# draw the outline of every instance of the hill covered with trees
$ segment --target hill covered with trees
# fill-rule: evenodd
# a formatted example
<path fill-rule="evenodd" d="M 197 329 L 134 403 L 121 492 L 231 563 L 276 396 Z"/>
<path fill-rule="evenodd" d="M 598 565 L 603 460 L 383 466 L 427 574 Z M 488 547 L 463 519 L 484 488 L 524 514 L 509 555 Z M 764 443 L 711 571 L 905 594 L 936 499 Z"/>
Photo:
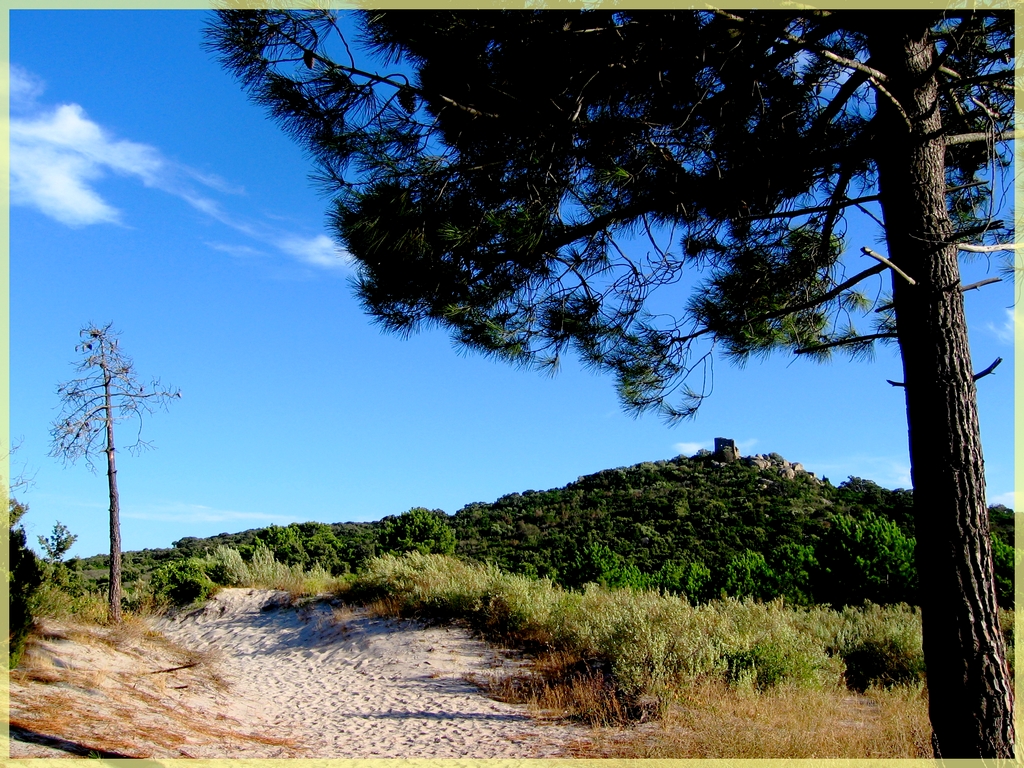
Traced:
<path fill-rule="evenodd" d="M 835 487 L 773 453 L 723 462 L 719 454 L 705 453 L 602 471 L 555 489 L 507 494 L 495 501 L 471 503 L 450 516 L 439 510 L 416 509 L 372 523 L 300 523 L 203 538 L 185 537 L 169 548 L 125 553 L 126 580 L 144 579 L 161 564 L 215 551 L 220 545 L 237 549 L 247 560 L 261 546 L 286 565 L 321 566 L 333 574 L 356 572 L 373 555 L 411 550 L 454 553 L 468 560 L 493 563 L 505 571 L 543 578 L 573 589 L 592 581 L 605 586 L 663 590 L 699 603 L 725 595 L 769 599 L 780 596 L 794 604 L 916 603 L 912 491 L 885 489 L 868 480 L 852 477 Z M 997 505 L 989 508 L 1001 605 L 1012 607 L 1013 549 L 1013 511 Z M 105 556 L 73 560 L 68 564 L 89 581 L 103 580 Z"/>
<path fill-rule="evenodd" d="M 457 552 L 473 560 L 491 561 L 508 571 L 547 577 L 572 588 L 593 580 L 606 585 L 668 589 L 700 602 L 724 594 L 769 599 L 780 595 L 795 603 L 855 604 L 868 600 L 878 603 L 915 602 L 916 575 L 911 491 L 885 489 L 870 481 L 854 477 L 834 488 L 774 453 L 723 464 L 708 453 L 599 472 L 557 489 L 510 494 L 492 503 L 469 504 L 451 520 L 458 539 Z M 998 556 L 1001 599 L 1012 605 L 1012 510 L 994 506 L 990 512 Z"/>

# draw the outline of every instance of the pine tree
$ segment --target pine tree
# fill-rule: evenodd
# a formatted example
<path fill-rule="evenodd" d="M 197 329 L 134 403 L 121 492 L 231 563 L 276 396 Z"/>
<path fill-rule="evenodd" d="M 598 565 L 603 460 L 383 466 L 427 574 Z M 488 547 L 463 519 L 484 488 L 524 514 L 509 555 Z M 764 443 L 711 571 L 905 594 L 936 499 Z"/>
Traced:
<path fill-rule="evenodd" d="M 332 222 L 339 240 L 358 261 L 358 295 L 382 326 L 402 333 L 424 324 L 442 325 L 462 345 L 515 362 L 553 368 L 568 350 L 615 376 L 624 406 L 635 411 L 658 409 L 670 420 L 692 415 L 708 392 L 687 382 L 703 381 L 713 348 L 736 360 L 780 349 L 826 359 L 835 349 L 865 355 L 877 341 L 898 344 L 907 406 L 924 636 L 935 751 L 942 759 L 1013 756 L 1012 692 L 997 618 L 975 388 L 976 374 L 970 357 L 958 259 L 962 250 L 999 250 L 1013 233 L 987 214 L 998 169 L 1010 163 L 1004 142 L 1012 135 L 1013 13 L 999 10 L 903 11 L 402 11 L 361 13 L 355 20 L 375 62 L 357 60 L 332 12 L 224 11 L 210 30 L 210 44 L 253 94 L 310 152 L 333 199 Z M 850 255 L 843 240 L 848 213 L 865 208 L 883 226 L 888 254 Z M 858 290 L 885 274 L 893 293 L 873 302 Z M 688 298 L 677 295 L 684 275 L 695 268 L 705 277 Z M 665 294 L 686 311 L 668 319 L 650 303 Z M 858 331 L 854 318 L 875 326 Z"/>
<path fill-rule="evenodd" d="M 120 623 L 122 616 L 120 506 L 116 465 L 115 424 L 125 419 L 138 419 L 158 406 L 165 406 L 171 399 L 180 397 L 180 392 L 174 389 L 164 389 L 157 379 L 148 388 L 140 383 L 132 360 L 120 348 L 119 333 L 111 328 L 111 324 L 101 327 L 90 324 L 80 331 L 80 343 L 75 347 L 82 357 L 75 369 L 83 375 L 57 386 L 64 409 L 51 428 L 52 447 L 51 455 L 71 464 L 83 457 L 91 470 L 93 457 L 102 452 L 106 457 L 109 506 L 110 555 L 109 570 L 108 618 L 111 623 Z M 139 438 L 130 448 L 139 450 L 149 446 Z"/>

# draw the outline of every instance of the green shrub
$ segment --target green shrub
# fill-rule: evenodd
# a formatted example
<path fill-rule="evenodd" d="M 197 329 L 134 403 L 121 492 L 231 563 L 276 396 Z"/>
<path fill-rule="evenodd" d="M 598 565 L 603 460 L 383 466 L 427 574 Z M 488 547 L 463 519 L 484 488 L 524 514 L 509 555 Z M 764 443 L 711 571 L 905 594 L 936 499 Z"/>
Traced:
<path fill-rule="evenodd" d="M 223 586 L 240 586 L 246 583 L 249 578 L 249 570 L 238 550 L 221 545 L 212 553 L 207 556 L 204 562 L 204 567 L 207 575 L 214 583 Z"/>
<path fill-rule="evenodd" d="M 247 573 L 242 580 L 238 582 L 240 586 L 244 586 L 287 591 L 293 594 L 313 594 L 330 590 L 336 585 L 336 580 L 318 564 L 307 570 L 297 563 L 290 566 L 277 561 L 273 553 L 262 545 L 257 545 L 250 561 L 246 563 Z"/>
<path fill-rule="evenodd" d="M 890 687 L 894 685 L 907 684 L 924 679 L 925 668 L 922 644 L 920 615 L 917 609 L 904 605 L 880 606 L 868 603 L 862 608 L 847 607 L 839 615 L 839 622 L 833 632 L 829 650 L 841 658 L 846 666 L 846 683 L 851 689 L 863 691 L 872 686 Z"/>
<path fill-rule="evenodd" d="M 750 682 L 760 690 L 770 688 L 785 680 L 787 668 L 785 651 L 774 643 L 762 642 L 747 650 L 730 652 L 725 655 L 728 669 L 727 680 L 733 684 Z"/>
<path fill-rule="evenodd" d="M 999 609 L 999 621 L 1006 648 L 1006 655 L 1010 670 L 1010 678 L 1015 680 L 1015 634 L 1014 630 L 1015 620 L 1015 610 L 1009 610 Z"/>
<path fill-rule="evenodd" d="M 895 685 L 910 684 L 923 678 L 924 668 L 923 657 L 908 651 L 905 645 L 892 638 L 878 639 L 866 639 L 846 652 L 843 657 L 846 667 L 846 680 L 849 688 L 862 692 L 871 686 L 891 687 Z"/>
<path fill-rule="evenodd" d="M 297 524 L 292 523 L 285 527 L 272 525 L 260 531 L 256 535 L 255 548 L 263 547 L 270 551 L 278 561 L 286 565 L 296 565 L 304 566 L 308 564 L 309 558 L 304 546 L 302 533 Z"/>
<path fill-rule="evenodd" d="M 763 603 L 747 599 L 730 598 L 709 604 L 708 609 L 718 615 L 710 633 L 721 653 L 724 677 L 731 683 L 742 685 L 752 684 L 761 691 L 782 684 L 819 689 L 842 684 L 843 663 L 830 654 L 820 635 L 813 630 L 806 610 L 787 606 L 780 600 Z"/>
<path fill-rule="evenodd" d="M 89 585 L 81 573 L 60 562 L 52 563 L 47 562 L 42 564 L 43 580 L 63 592 L 71 596 L 80 596 L 89 591 Z"/>
<path fill-rule="evenodd" d="M 578 551 L 575 557 L 563 570 L 562 579 L 568 586 L 581 587 L 589 583 L 599 584 L 609 588 L 629 586 L 637 587 L 640 574 L 636 566 L 629 567 L 622 556 L 611 550 L 605 543 L 590 542 Z"/>
<path fill-rule="evenodd" d="M 819 587 L 816 593 L 817 601 L 838 606 L 861 603 L 867 600 L 877 603 L 892 604 L 911 601 L 916 598 L 917 576 L 914 560 L 915 538 L 906 534 L 894 521 L 868 510 L 856 518 L 846 515 L 836 515 L 818 551 L 819 571 Z"/>
<path fill-rule="evenodd" d="M 770 560 L 768 564 L 775 578 L 777 595 L 784 598 L 790 604 L 808 605 L 813 603 L 812 594 L 814 580 L 813 576 L 820 568 L 812 545 L 793 542 L 786 542 L 773 549 L 769 556 Z"/>
<path fill-rule="evenodd" d="M 995 530 L 991 534 L 992 551 L 998 603 L 1002 608 L 1012 608 L 1014 604 L 1014 575 L 1016 554 L 1013 546 L 1005 541 Z"/>
<path fill-rule="evenodd" d="M 313 594 L 322 594 L 338 590 L 348 577 L 335 577 L 318 562 L 308 569 L 297 563 L 290 566 L 277 560 L 273 552 L 258 540 L 251 550 L 251 559 L 246 563 L 240 551 L 220 545 L 215 552 L 207 556 L 203 562 L 207 576 L 214 582 L 221 585 L 281 590 L 286 591 L 295 596 Z"/>
<path fill-rule="evenodd" d="M 382 554 L 398 554 L 409 551 L 414 551 L 424 554 L 450 554 L 454 552 L 456 543 L 455 535 L 443 511 L 417 507 L 409 510 L 396 517 L 387 517 L 383 519 L 377 533 L 378 551 Z"/>
<path fill-rule="evenodd" d="M 492 565 L 479 565 L 449 557 L 411 552 L 401 557 L 390 556 L 369 560 L 366 571 L 357 577 L 349 598 L 372 600 L 388 597 L 386 604 L 404 614 L 442 618 L 464 618 L 489 635 L 514 644 L 542 643 L 545 648 L 564 650 L 611 670 L 616 695 L 625 705 L 704 679 L 717 679 L 763 691 L 783 684 L 818 689 L 847 685 L 862 690 L 872 686 L 919 685 L 924 673 L 919 612 L 905 605 L 848 607 L 839 613 L 827 607 L 793 608 L 779 599 L 766 603 L 750 599 L 728 598 L 694 606 L 681 597 L 652 591 L 610 590 L 591 582 L 581 591 L 564 590 L 548 580 L 505 574 Z"/>
<path fill-rule="evenodd" d="M 132 587 L 125 589 L 121 599 L 122 611 L 126 614 L 130 614 L 138 616 L 150 616 L 163 614 L 171 602 L 166 596 L 154 594 L 149 584 L 137 584 Z"/>
<path fill-rule="evenodd" d="M 670 561 L 663 564 L 658 571 L 648 577 L 647 587 L 653 589 L 684 596 L 692 603 L 702 602 L 707 598 L 711 579 L 711 572 L 704 562 L 699 560 L 683 562 Z"/>
<path fill-rule="evenodd" d="M 216 586 L 206 573 L 203 562 L 197 558 L 191 557 L 165 564 L 154 571 L 150 583 L 154 595 L 163 596 L 180 606 L 207 599 Z"/>
<path fill-rule="evenodd" d="M 727 595 L 740 598 L 747 597 L 755 597 L 768 600 L 777 593 L 776 585 L 777 580 L 773 571 L 767 564 L 762 553 L 748 549 L 730 559 L 726 565 L 722 577 L 722 589 Z"/>
<path fill-rule="evenodd" d="M 70 594 L 52 583 L 44 581 L 35 594 L 33 600 L 33 611 L 36 616 L 61 620 L 72 619 L 86 623 L 103 624 L 108 620 L 108 596 L 104 590 L 86 590 L 78 593 Z"/>
<path fill-rule="evenodd" d="M 14 527 L 27 510 L 27 506 L 21 504 L 11 497 L 9 503 L 9 565 L 8 578 L 10 594 L 9 631 L 9 668 L 16 667 L 23 652 L 26 639 L 34 621 L 33 608 L 37 592 L 42 582 L 42 571 L 35 555 L 26 545 L 27 537 L 23 526 Z"/>

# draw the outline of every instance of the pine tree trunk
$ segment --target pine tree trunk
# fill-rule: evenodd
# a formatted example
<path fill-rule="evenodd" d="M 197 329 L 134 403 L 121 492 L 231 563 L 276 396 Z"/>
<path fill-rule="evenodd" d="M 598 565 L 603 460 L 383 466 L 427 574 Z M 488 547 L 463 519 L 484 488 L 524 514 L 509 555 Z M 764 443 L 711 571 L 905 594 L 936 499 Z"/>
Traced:
<path fill-rule="evenodd" d="M 121 575 L 121 547 L 119 517 L 119 498 L 116 480 L 116 473 L 110 374 L 104 366 L 104 376 L 106 427 L 106 444 L 108 489 L 109 493 L 110 557 L 108 597 L 108 621 L 115 624 L 122 622 L 121 601 L 122 594 Z"/>
<path fill-rule="evenodd" d="M 877 133 L 879 182 L 890 258 L 916 281 L 915 286 L 894 275 L 894 304 L 904 371 L 917 542 L 916 559 L 919 575 L 930 715 L 936 758 L 1012 758 L 1014 749 L 1013 696 L 1004 645 L 999 629 L 976 396 L 956 248 L 948 244 L 954 231 L 946 208 L 944 147 L 937 83 L 932 67 L 935 51 L 928 30 L 932 19 L 910 12 L 876 14 L 878 28 L 868 31 L 873 64 L 888 76 L 885 86 L 902 106 L 905 118 L 883 94 L 876 93 L 878 106 Z"/>

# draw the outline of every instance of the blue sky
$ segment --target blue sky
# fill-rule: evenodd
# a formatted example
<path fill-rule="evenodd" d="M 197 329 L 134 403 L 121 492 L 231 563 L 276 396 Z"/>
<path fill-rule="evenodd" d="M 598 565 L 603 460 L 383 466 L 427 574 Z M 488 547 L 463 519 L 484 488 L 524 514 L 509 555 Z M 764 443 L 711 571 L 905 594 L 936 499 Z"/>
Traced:
<path fill-rule="evenodd" d="M 744 454 L 776 452 L 837 484 L 853 474 L 892 488 L 910 486 L 903 393 L 885 382 L 902 377 L 894 349 L 880 348 L 873 363 L 837 360 L 826 365 L 779 356 L 738 368 L 716 360 L 713 393 L 694 420 L 669 428 L 653 414 L 634 419 L 620 411 L 611 380 L 568 362 L 550 378 L 459 351 L 438 330 L 403 338 L 382 334 L 353 300 L 348 261 L 327 236 L 324 199 L 307 178 L 312 168 L 302 153 L 200 46 L 205 11 L 12 11 L 10 15 L 11 87 L 11 403 L 12 473 L 31 481 L 17 493 L 31 508 L 24 520 L 32 542 L 59 520 L 80 537 L 71 554 L 89 555 L 107 551 L 106 476 L 49 457 L 49 427 L 59 412 L 56 385 L 72 376 L 78 330 L 87 323 L 114 323 L 142 378 L 157 377 L 181 389 L 182 399 L 147 419 L 143 435 L 156 450 L 118 457 L 124 549 L 164 547 L 176 539 L 297 521 L 366 521 L 420 506 L 455 512 L 465 504 L 523 490 L 556 487 L 601 469 L 693 453 L 719 436 L 735 438 Z M 976 370 L 1003 356 L 999 371 L 978 383 L 990 502 L 1012 504 L 1013 411 L 1012 285 L 1004 283 L 966 294 Z M 878 248 L 875 232 L 848 241 L 850 268 L 863 269 L 862 245 Z M 982 258 L 968 266 L 964 282 L 995 274 L 996 261 Z M 123 441 L 130 442 L 134 427 L 122 426 Z"/>

